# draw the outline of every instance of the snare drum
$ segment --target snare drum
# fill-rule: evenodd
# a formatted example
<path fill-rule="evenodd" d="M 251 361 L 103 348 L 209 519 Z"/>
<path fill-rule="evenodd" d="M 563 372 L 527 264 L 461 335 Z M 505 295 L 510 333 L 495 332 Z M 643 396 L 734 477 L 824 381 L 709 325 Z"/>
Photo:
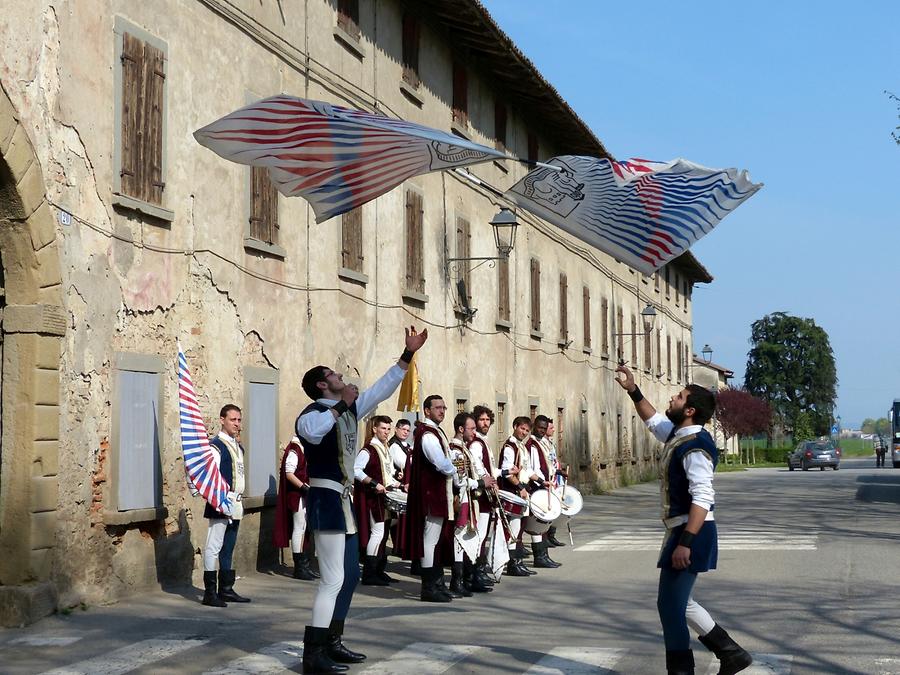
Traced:
<path fill-rule="evenodd" d="M 407 509 L 407 493 L 398 490 L 385 492 L 386 508 L 398 516 L 406 513 Z"/>
<path fill-rule="evenodd" d="M 528 502 L 524 499 L 513 493 L 505 490 L 498 490 L 501 505 L 508 518 L 521 518 L 527 510 L 528 506 Z"/>
<path fill-rule="evenodd" d="M 554 492 L 557 495 L 561 502 L 563 516 L 572 517 L 576 516 L 583 509 L 583 498 L 579 490 L 571 486 L 568 485 L 556 488 Z"/>
<path fill-rule="evenodd" d="M 559 498 L 554 493 L 547 489 L 541 489 L 532 493 L 529 505 L 530 515 L 525 519 L 523 527 L 527 534 L 540 535 L 546 532 L 554 521 L 562 514 L 562 505 Z"/>

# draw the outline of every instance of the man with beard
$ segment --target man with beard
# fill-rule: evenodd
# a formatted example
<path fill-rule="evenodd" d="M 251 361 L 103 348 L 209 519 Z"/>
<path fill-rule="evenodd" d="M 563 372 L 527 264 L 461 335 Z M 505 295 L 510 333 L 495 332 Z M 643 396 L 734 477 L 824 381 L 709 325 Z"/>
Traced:
<path fill-rule="evenodd" d="M 529 492 L 526 488 L 531 482 L 540 480 L 533 470 L 529 451 L 524 445 L 531 432 L 531 420 L 523 415 L 513 419 L 513 433 L 505 442 L 501 450 L 501 475 L 500 484 L 503 489 L 527 500 Z M 537 573 L 526 567 L 523 561 L 524 550 L 520 549 L 523 520 L 527 514 L 527 510 L 518 517 L 510 517 L 509 522 L 512 539 L 509 543 L 510 559 L 505 573 L 509 576 L 529 576 Z"/>
<path fill-rule="evenodd" d="M 697 631 L 701 643 L 714 652 L 720 662 L 719 675 L 732 675 L 748 667 L 753 658 L 733 640 L 692 597 L 692 590 L 698 574 L 715 568 L 717 561 L 717 533 L 714 512 L 713 474 L 718 460 L 718 452 L 713 438 L 704 427 L 715 411 L 715 398 L 711 392 L 696 384 L 690 384 L 672 397 L 665 415 L 661 415 L 643 396 L 636 384 L 632 372 L 623 364 L 615 370 L 624 377 L 615 379 L 628 393 L 639 415 L 656 438 L 665 443 L 660 463 L 662 518 L 667 530 L 658 564 L 660 575 L 657 604 L 665 639 L 667 672 L 671 675 L 694 675 L 694 665 L 688 623 Z"/>
<path fill-rule="evenodd" d="M 307 496 L 308 528 L 313 531 L 321 575 L 313 605 L 311 625 L 306 626 L 304 636 L 303 673 L 334 673 L 349 670 L 345 663 L 361 663 L 366 655 L 353 652 L 341 643 L 344 624 L 359 576 L 359 554 L 357 532 L 350 498 L 357 448 L 358 419 L 367 415 L 392 394 L 400 384 L 414 354 L 427 340 L 427 329 L 416 335 L 415 329 L 407 329 L 405 341 L 405 349 L 399 360 L 372 387 L 360 393 L 356 386 L 344 384 L 341 374 L 326 366 L 317 366 L 304 373 L 301 385 L 304 391 L 314 401 L 297 418 L 294 431 L 305 447 L 310 487 Z"/>
<path fill-rule="evenodd" d="M 555 432 L 554 420 L 550 419 L 548 424 L 547 431 L 542 441 L 549 460 L 551 474 L 550 475 L 550 480 L 555 489 L 563 484 L 568 478 L 567 468 L 564 468 L 561 464 L 558 450 L 553 439 Z M 561 547 L 566 545 L 556 538 L 557 527 L 554 523 L 548 530 L 545 539 L 549 547 Z"/>
<path fill-rule="evenodd" d="M 552 481 L 555 476 L 555 468 L 551 463 L 546 447 L 543 442 L 551 420 L 546 415 L 537 415 L 533 421 L 532 432 L 525 445 L 529 451 L 531 463 L 537 477 L 536 482 L 546 489 L 552 490 L 553 485 Z M 553 569 L 562 565 L 551 559 L 548 552 L 549 545 L 542 535 L 531 535 L 532 549 L 535 568 L 546 568 Z"/>

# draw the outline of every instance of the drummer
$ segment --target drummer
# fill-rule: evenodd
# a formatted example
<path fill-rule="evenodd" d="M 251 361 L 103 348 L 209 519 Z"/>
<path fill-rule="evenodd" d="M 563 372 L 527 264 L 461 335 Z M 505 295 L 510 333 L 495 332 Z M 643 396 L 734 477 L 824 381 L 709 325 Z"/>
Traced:
<path fill-rule="evenodd" d="M 527 500 L 529 492 L 526 488 L 529 482 L 538 477 L 533 471 L 529 453 L 524 444 L 531 432 L 531 420 L 523 415 L 513 419 L 513 434 L 504 442 L 501 452 L 501 468 L 500 487 Z M 510 558 L 506 571 L 508 576 L 529 576 L 536 573 L 526 567 L 523 561 L 524 551 L 519 550 L 522 532 L 522 520 L 527 513 L 527 509 L 518 517 L 510 516 L 509 523 L 512 537 L 508 545 Z M 519 472 L 513 472 L 516 467 Z"/>
<path fill-rule="evenodd" d="M 553 484 L 551 480 L 555 475 L 555 469 L 552 464 L 546 446 L 542 442 L 546 435 L 551 419 L 544 415 L 537 415 L 534 420 L 530 437 L 525 441 L 534 474 L 532 482 L 543 488 L 552 490 Z M 562 565 L 551 559 L 548 552 L 548 545 L 542 534 L 531 534 L 531 544 L 534 560 L 534 567 L 552 569 Z"/>
<path fill-rule="evenodd" d="M 476 405 L 473 410 L 476 426 L 475 436 L 469 444 L 469 448 L 475 456 L 480 457 L 482 465 L 486 473 L 496 480 L 500 477 L 501 470 L 497 465 L 488 442 L 488 436 L 490 429 L 494 422 L 494 412 L 485 405 Z M 493 581 L 488 573 L 487 550 L 490 545 L 488 538 L 492 510 L 498 508 L 496 498 L 491 499 L 489 490 L 485 490 L 479 498 L 479 513 L 477 525 L 480 539 L 482 543 L 482 551 L 475 565 L 474 574 L 482 585 L 493 586 Z M 510 467 L 509 473 L 518 474 L 518 467 Z M 494 488 L 498 487 L 495 481 Z"/>
<path fill-rule="evenodd" d="M 562 466 L 560 460 L 557 448 L 553 440 L 555 433 L 555 428 L 554 421 L 550 418 L 545 436 L 541 439 L 541 443 L 544 447 L 550 466 L 551 481 L 554 487 L 557 491 L 567 482 L 568 478 L 567 469 Z M 557 530 L 555 522 L 549 529 L 546 535 L 545 539 L 549 547 L 560 547 L 565 546 L 564 542 L 558 540 L 555 535 Z"/>
<path fill-rule="evenodd" d="M 354 503 L 359 531 L 360 548 L 366 550 L 361 583 L 365 585 L 385 586 L 397 581 L 385 573 L 387 557 L 385 544 L 385 530 L 391 514 L 386 509 L 386 491 L 400 487 L 394 476 L 392 459 L 386 443 L 391 433 L 392 418 L 384 415 L 375 415 L 371 421 L 370 438 L 358 454 L 354 464 Z"/>

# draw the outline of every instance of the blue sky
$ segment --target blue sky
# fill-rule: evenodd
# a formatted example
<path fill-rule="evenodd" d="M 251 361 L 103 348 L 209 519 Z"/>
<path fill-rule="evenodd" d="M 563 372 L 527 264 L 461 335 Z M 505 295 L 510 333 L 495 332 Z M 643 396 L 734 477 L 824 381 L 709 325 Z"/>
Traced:
<path fill-rule="evenodd" d="M 898 123 L 897 107 L 883 92 L 887 89 L 900 95 L 900 3 L 773 2 L 734 5 L 718 2 L 640 2 L 482 0 L 495 19 L 618 159 L 641 157 L 664 160 L 681 157 L 712 167 L 748 168 L 752 179 L 766 186 L 692 249 L 716 279 L 694 291 L 694 347 L 709 343 L 714 349 L 713 360 L 733 369 L 739 384 L 743 379 L 752 321 L 777 310 L 813 319 L 829 333 L 839 376 L 837 411 L 846 427 L 886 414 L 893 398 L 900 398 L 900 282 L 900 149 L 889 135 Z"/>

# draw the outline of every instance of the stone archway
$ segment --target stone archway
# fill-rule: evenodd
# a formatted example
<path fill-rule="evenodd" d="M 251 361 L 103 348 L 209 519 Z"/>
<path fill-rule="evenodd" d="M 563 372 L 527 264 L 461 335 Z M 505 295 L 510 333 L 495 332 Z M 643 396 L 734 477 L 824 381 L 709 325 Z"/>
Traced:
<path fill-rule="evenodd" d="M 0 551 L 0 625 L 13 626 L 32 622 L 56 610 L 56 592 L 52 581 L 53 561 L 57 530 L 60 409 L 59 367 L 65 324 L 62 302 L 60 264 L 53 213 L 47 201 L 40 162 L 4 88 L 0 82 L 0 260 L 3 278 L 2 343 L 2 378 L 0 382 Z"/>

